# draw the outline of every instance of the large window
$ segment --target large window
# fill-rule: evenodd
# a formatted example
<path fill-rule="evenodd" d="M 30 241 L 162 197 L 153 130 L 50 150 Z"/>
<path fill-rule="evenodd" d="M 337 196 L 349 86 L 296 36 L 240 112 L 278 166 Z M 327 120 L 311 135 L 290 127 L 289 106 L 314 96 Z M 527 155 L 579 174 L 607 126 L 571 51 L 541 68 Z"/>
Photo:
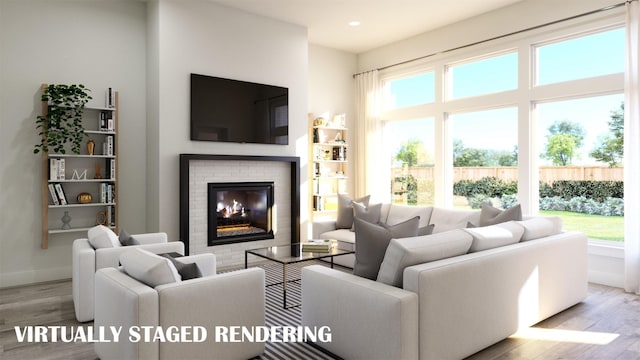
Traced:
<path fill-rule="evenodd" d="M 480 208 L 484 202 L 497 207 L 508 208 L 517 203 L 517 173 L 518 153 L 517 138 L 518 132 L 517 107 L 505 108 L 451 115 L 452 141 L 452 158 L 454 174 L 453 194 L 454 198 L 454 206 L 458 207 L 476 209 Z"/>
<path fill-rule="evenodd" d="M 381 74 L 384 90 L 384 145 L 389 161 L 371 164 L 391 174 L 388 190 L 395 201 L 410 204 L 434 204 L 438 206 L 472 208 L 487 202 L 504 209 L 520 202 L 526 215 L 540 213 L 561 216 L 567 229 L 585 231 L 591 239 L 623 241 L 624 203 L 622 189 L 622 124 L 624 53 L 624 30 L 601 17 L 593 27 L 583 21 L 556 27 L 531 31 L 528 36 L 440 54 L 425 59 L 422 64 L 412 64 L 411 72 L 403 74 L 401 68 L 384 70 Z"/>
<path fill-rule="evenodd" d="M 591 239 L 619 241 L 623 241 L 623 218 L 624 214 L 622 152 L 623 138 L 623 93 L 614 95 L 591 97 L 562 101 L 541 103 L 536 106 L 537 130 L 536 144 L 541 158 L 539 163 L 540 193 L 539 206 L 542 214 L 561 216 L 565 229 L 586 232 Z"/>
<path fill-rule="evenodd" d="M 430 118 L 390 122 L 385 123 L 384 139 L 385 148 L 391 151 L 387 155 L 390 160 L 391 174 L 391 187 L 392 203 L 411 205 L 434 205 L 434 158 L 435 148 L 434 119 Z"/>

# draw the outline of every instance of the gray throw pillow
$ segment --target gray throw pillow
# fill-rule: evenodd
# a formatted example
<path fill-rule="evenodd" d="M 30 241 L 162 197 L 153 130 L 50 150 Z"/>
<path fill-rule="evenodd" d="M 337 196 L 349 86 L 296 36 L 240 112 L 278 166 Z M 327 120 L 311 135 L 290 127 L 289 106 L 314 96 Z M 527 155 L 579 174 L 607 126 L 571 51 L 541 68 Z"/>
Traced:
<path fill-rule="evenodd" d="M 123 246 L 140 245 L 140 242 L 123 229 L 121 229 L 119 237 L 119 241 L 121 244 Z"/>
<path fill-rule="evenodd" d="M 392 238 L 401 238 L 417 236 L 420 217 L 417 216 L 404 222 L 390 226 L 386 226 L 370 223 L 357 218 L 354 219 L 355 228 L 356 248 L 355 256 L 356 258 L 353 270 L 353 274 L 374 280 L 376 279 L 387 248 Z"/>
<path fill-rule="evenodd" d="M 482 203 L 482 208 L 480 213 L 479 226 L 483 227 L 484 226 L 493 225 L 509 221 L 522 221 L 522 216 L 521 205 L 519 204 L 510 208 L 505 210 L 501 210 L 485 203 Z"/>
<path fill-rule="evenodd" d="M 342 194 L 338 194 L 338 210 L 336 224 L 336 229 L 351 229 L 353 225 L 353 214 L 352 201 L 353 201 L 363 204 L 366 208 L 369 204 L 370 195 L 365 196 L 358 199 L 352 199 L 347 196 Z"/>
<path fill-rule="evenodd" d="M 418 236 L 426 235 L 430 235 L 432 234 L 435 227 L 435 224 L 431 224 L 426 226 L 418 228 Z"/>
<path fill-rule="evenodd" d="M 190 263 L 186 264 L 178 261 L 169 254 L 162 254 L 161 256 L 165 257 L 171 261 L 175 267 L 181 277 L 181 280 L 187 280 L 195 278 L 199 278 L 203 276 L 199 268 L 196 263 Z"/>
<path fill-rule="evenodd" d="M 368 207 L 361 203 L 353 201 L 352 202 L 353 211 L 354 215 L 354 219 L 357 218 L 366 221 L 370 223 L 375 223 L 379 222 L 382 207 L 382 203 L 368 206 Z M 352 227 L 351 230 L 354 231 L 356 227 Z"/>

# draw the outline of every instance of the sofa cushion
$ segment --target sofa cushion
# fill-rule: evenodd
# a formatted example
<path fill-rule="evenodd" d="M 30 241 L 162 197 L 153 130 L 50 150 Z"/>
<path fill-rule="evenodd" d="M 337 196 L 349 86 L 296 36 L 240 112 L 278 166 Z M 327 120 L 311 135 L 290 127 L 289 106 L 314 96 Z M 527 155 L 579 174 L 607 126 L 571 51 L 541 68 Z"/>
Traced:
<path fill-rule="evenodd" d="M 406 238 L 400 238 L 391 240 L 387 249 L 376 280 L 397 287 L 402 287 L 403 283 L 403 272 L 406 267 L 423 263 L 447 258 L 462 255 L 468 252 L 474 238 L 468 233 L 461 229 L 456 229 L 449 231 L 431 235 Z"/>
<path fill-rule="evenodd" d="M 355 233 L 347 229 L 338 229 L 336 230 L 330 231 L 323 233 L 319 236 L 319 239 L 334 239 L 340 241 L 351 243 L 355 243 Z"/>
<path fill-rule="evenodd" d="M 544 217 L 535 217 L 527 220 L 519 221 L 517 223 L 524 227 L 524 233 L 522 237 L 521 241 L 528 241 L 560 233 L 560 229 L 556 227 L 556 225 L 552 219 Z"/>
<path fill-rule="evenodd" d="M 387 217 L 384 221 L 387 225 L 394 225 L 398 223 L 403 222 L 416 216 L 420 216 L 420 227 L 428 226 L 433 211 L 433 207 L 429 206 L 413 206 L 405 205 L 391 204 Z"/>
<path fill-rule="evenodd" d="M 152 253 L 146 250 L 141 249 L 138 247 L 134 247 L 125 251 L 120 255 L 119 259 L 124 271 L 133 278 L 153 288 L 157 286 L 169 283 L 178 282 L 181 278 L 176 268 L 169 259 Z"/>
<path fill-rule="evenodd" d="M 483 203 L 480 213 L 479 226 L 485 226 L 497 224 L 509 221 L 522 221 L 522 216 L 521 205 L 519 204 L 512 207 L 508 209 L 504 210 L 499 209 L 485 203 Z"/>
<path fill-rule="evenodd" d="M 140 245 L 140 243 L 138 240 L 123 229 L 122 229 L 118 238 L 121 245 L 123 246 Z"/>
<path fill-rule="evenodd" d="M 94 249 L 117 247 L 121 246 L 120 242 L 117 235 L 109 228 L 100 224 L 89 229 L 87 233 L 87 237 L 90 244 Z"/>
<path fill-rule="evenodd" d="M 455 229 L 465 228 L 470 221 L 473 224 L 478 224 L 479 221 L 480 211 L 474 210 L 463 210 L 449 209 L 437 207 L 434 207 L 431 214 L 430 223 L 435 225 L 432 233 L 437 233 Z"/>
<path fill-rule="evenodd" d="M 354 219 L 356 244 L 355 261 L 353 270 L 353 274 L 374 280 L 376 279 L 388 245 L 391 238 L 399 238 L 416 236 L 418 231 L 419 217 L 415 217 L 402 223 L 391 226 L 386 226 L 370 223 L 357 218 Z"/>
<path fill-rule="evenodd" d="M 369 203 L 370 195 L 365 196 L 358 199 L 352 199 L 347 196 L 342 194 L 338 194 L 338 209 L 336 223 L 336 229 L 351 229 L 353 225 L 353 214 L 352 201 L 353 201 L 363 204 L 368 207 Z"/>
<path fill-rule="evenodd" d="M 503 223 L 482 227 L 462 229 L 467 232 L 473 237 L 473 241 L 469 250 L 470 253 L 508 245 L 516 243 L 520 241 L 524 233 L 524 227 L 515 221 L 511 221 Z"/>

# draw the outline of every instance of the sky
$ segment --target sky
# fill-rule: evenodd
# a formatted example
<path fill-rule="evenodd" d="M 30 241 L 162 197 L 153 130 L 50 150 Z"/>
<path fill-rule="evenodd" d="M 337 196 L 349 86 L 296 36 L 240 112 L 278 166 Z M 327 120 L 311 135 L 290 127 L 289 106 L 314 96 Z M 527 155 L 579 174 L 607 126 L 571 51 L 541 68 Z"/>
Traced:
<path fill-rule="evenodd" d="M 551 84 L 571 80 L 624 72 L 624 29 L 616 29 L 560 42 L 537 45 L 535 53 L 536 69 L 533 76 L 537 85 Z M 584 146 L 579 150 L 580 158 L 574 160 L 575 165 L 596 164 L 595 160 L 589 158 L 588 154 L 595 146 L 599 136 L 607 133 L 611 112 L 620 108 L 624 96 L 619 94 L 534 104 L 535 111 L 537 150 L 541 153 L 546 142 L 547 129 L 554 121 L 567 120 L 580 123 L 586 131 Z M 453 83 L 452 89 L 446 89 L 447 98 L 456 99 L 496 92 L 517 89 L 517 53 L 512 52 L 477 61 L 450 65 L 446 83 Z M 462 140 L 466 147 L 511 151 L 517 142 L 517 107 L 510 107 L 470 113 L 448 114 L 453 138 Z M 390 88 L 391 107 L 402 107 L 435 102 L 435 74 L 431 72 L 417 76 L 393 81 Z M 417 137 L 422 139 L 428 151 L 432 151 L 433 135 L 433 118 L 393 124 L 393 134 L 384 138 L 392 149 L 398 149 L 403 140 Z"/>

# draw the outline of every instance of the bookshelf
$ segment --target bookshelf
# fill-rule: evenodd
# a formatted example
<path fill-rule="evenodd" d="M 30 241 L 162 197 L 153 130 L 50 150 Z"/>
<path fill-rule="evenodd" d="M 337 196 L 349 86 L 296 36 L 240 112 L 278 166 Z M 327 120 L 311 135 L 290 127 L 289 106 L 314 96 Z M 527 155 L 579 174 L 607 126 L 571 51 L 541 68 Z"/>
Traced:
<path fill-rule="evenodd" d="M 86 136 L 80 154 L 61 154 L 41 152 L 42 167 L 41 194 L 42 221 L 41 248 L 47 250 L 50 238 L 63 234 L 82 233 L 99 223 L 118 231 L 119 222 L 118 199 L 118 100 L 118 92 L 112 92 L 111 106 L 93 106 L 88 104 L 84 107 L 82 121 Z M 45 117 L 52 105 L 42 100 L 41 111 Z M 65 216 L 70 216 L 71 221 L 67 224 L 61 219 Z M 87 142 L 93 140 L 93 153 L 91 153 Z M 43 93 L 48 84 L 43 84 L 41 89 Z"/>
<path fill-rule="evenodd" d="M 345 120 L 344 115 L 337 115 L 328 120 L 323 116 L 315 116 L 309 113 L 310 131 L 310 147 L 309 151 L 310 161 L 310 192 L 311 196 L 310 203 L 312 218 L 335 218 L 337 211 L 338 193 L 347 194 L 348 179 L 347 175 L 348 153 L 348 147 L 347 138 L 348 130 L 345 126 Z"/>

